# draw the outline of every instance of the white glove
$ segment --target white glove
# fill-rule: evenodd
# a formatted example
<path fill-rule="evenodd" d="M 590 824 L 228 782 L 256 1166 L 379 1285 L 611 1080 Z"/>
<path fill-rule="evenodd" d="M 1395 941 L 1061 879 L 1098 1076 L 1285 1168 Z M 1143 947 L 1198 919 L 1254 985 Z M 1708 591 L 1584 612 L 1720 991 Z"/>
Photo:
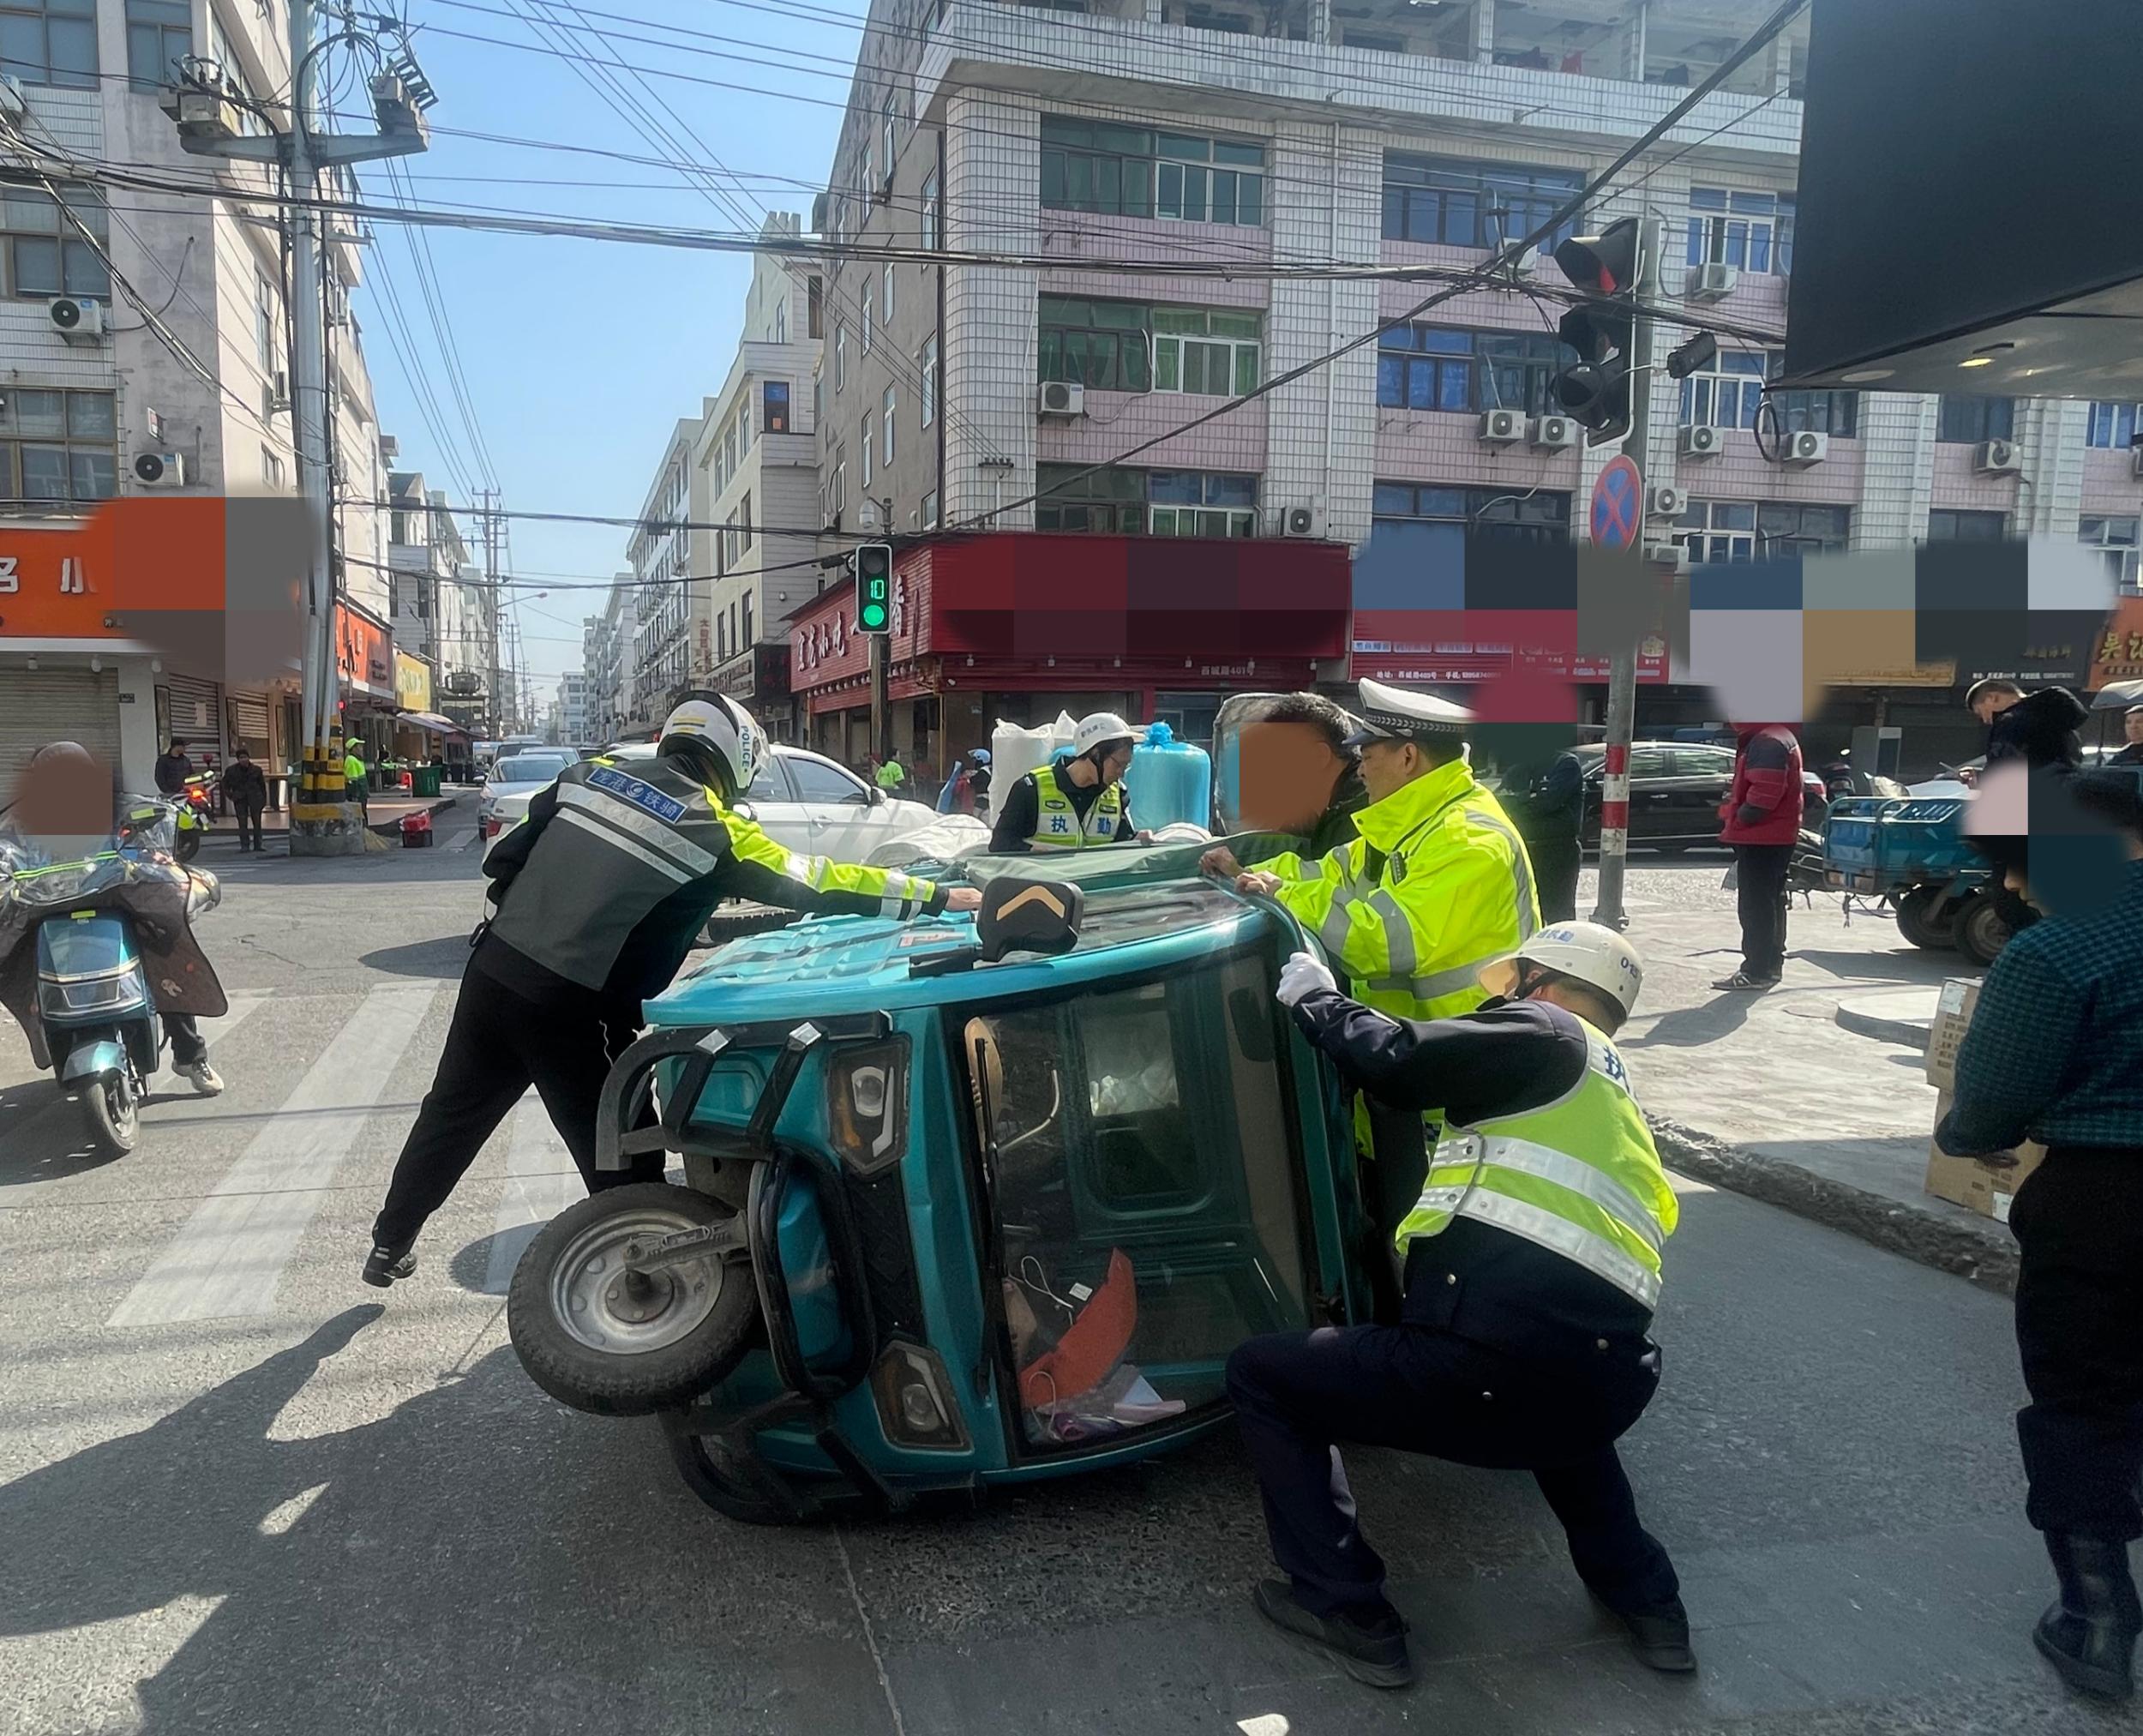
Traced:
<path fill-rule="evenodd" d="M 1338 982 L 1328 967 L 1310 952 L 1299 951 L 1293 954 L 1282 970 L 1276 998 L 1282 1004 L 1292 1008 L 1308 994 L 1318 990 L 1336 990 Z"/>

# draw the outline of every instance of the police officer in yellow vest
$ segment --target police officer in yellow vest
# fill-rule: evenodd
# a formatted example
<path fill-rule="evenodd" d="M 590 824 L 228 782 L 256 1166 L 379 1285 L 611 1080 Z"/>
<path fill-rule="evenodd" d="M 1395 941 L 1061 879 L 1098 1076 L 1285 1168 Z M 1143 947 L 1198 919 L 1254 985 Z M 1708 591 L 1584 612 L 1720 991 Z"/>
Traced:
<path fill-rule="evenodd" d="M 1286 854 L 1245 867 L 1222 845 L 1202 859 L 1208 871 L 1239 874 L 1239 886 L 1272 896 L 1316 935 L 1361 1003 L 1400 1018 L 1430 1019 L 1471 1011 L 1484 999 L 1477 977 L 1485 963 L 1509 954 L 1538 928 L 1538 908 L 1528 857 L 1519 835 L 1493 796 L 1474 778 L 1463 748 L 1471 712 L 1446 700 L 1364 679 L 1348 747 L 1356 749 L 1369 802 L 1354 814 L 1355 838 L 1318 860 Z M 1438 1123 L 1432 1098 L 1426 1126 L 1418 1132 L 1399 1115 L 1376 1114 L 1370 1207 L 1379 1250 L 1416 1198 Z M 1382 1319 L 1396 1314 L 1396 1275 L 1378 1271 Z"/>
<path fill-rule="evenodd" d="M 1484 1467 L 1529 1469 L 1563 1527 L 1580 1578 L 1627 1625 L 1642 1661 L 1664 1672 L 1695 1668 L 1677 1576 L 1663 1547 L 1642 1529 L 1614 1443 L 1640 1417 L 1658 1386 L 1660 1358 L 1648 1334 L 1660 1288 L 1661 1246 L 1677 1224 L 1678 1207 L 1612 1037 L 1636 1000 L 1643 966 L 1627 940 L 1602 926 L 1576 922 L 1548 928 L 1479 974 L 1490 1000 L 1478 1011 L 1424 1023 L 1390 1017 L 1341 994 L 1323 962 L 1298 952 L 1282 975 L 1279 994 L 1304 1031 L 1360 1087 L 1408 1108 L 1442 1105 L 1448 1121 L 1418 1204 L 1396 1232 L 1407 1272 L 1402 1323 L 1262 1337 L 1243 1344 L 1228 1361 L 1228 1384 L 1263 1492 L 1274 1555 L 1288 1577 L 1261 1584 L 1256 1603 L 1269 1619 L 1327 1651 L 1354 1677 L 1395 1687 L 1412 1678 L 1403 1622 L 1384 1595 L 1384 1564 L 1362 1535 L 1336 1449 L 1341 1442 L 1369 1442 Z"/>
<path fill-rule="evenodd" d="M 993 829 L 991 850 L 1000 854 L 1072 850 L 1128 839 L 1137 836 L 1122 784 L 1134 748 L 1134 728 L 1117 713 L 1096 712 L 1081 719 L 1076 727 L 1071 756 L 1021 777 L 1009 790 Z"/>

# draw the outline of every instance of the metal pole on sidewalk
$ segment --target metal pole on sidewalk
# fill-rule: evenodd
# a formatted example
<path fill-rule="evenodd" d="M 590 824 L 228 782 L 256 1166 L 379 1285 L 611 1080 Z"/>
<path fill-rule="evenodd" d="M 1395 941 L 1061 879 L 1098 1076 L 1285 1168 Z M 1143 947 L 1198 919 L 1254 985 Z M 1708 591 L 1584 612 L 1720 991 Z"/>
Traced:
<path fill-rule="evenodd" d="M 1629 757 L 1635 723 L 1637 640 L 1616 645 L 1611 658 L 1605 741 L 1599 870 L 1593 921 L 1620 931 L 1629 926 L 1624 904 L 1629 822 Z M 1649 216 L 1640 222 L 1636 299 L 1638 309 L 1632 323 L 1630 431 L 1622 448 L 1640 471 L 1638 553 L 1642 559 L 1644 543 L 1643 520 L 1649 509 L 1649 444 L 1655 321 L 1645 311 L 1658 292 L 1662 225 Z"/>
<path fill-rule="evenodd" d="M 328 411 L 318 213 L 311 207 L 318 186 L 312 147 L 311 54 L 315 28 L 312 0 L 290 0 L 289 50 L 294 71 L 288 151 L 293 205 L 291 210 L 292 347 L 291 372 L 293 441 L 300 495 L 309 508 L 307 592 L 309 611 L 304 682 L 309 783 L 318 788 L 327 768 L 327 736 L 336 693 L 329 519 L 333 508 L 325 419 Z"/>

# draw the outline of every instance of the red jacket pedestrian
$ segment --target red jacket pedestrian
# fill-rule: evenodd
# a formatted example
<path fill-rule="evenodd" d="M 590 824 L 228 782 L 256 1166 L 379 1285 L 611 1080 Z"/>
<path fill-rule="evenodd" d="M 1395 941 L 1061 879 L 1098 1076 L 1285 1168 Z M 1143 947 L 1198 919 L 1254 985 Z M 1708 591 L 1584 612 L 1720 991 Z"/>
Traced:
<path fill-rule="evenodd" d="M 1803 757 L 1798 740 L 1789 727 L 1777 724 L 1741 727 L 1731 792 L 1720 812 L 1723 822 L 1720 841 L 1732 844 L 1792 844 L 1798 842 L 1804 812 Z"/>

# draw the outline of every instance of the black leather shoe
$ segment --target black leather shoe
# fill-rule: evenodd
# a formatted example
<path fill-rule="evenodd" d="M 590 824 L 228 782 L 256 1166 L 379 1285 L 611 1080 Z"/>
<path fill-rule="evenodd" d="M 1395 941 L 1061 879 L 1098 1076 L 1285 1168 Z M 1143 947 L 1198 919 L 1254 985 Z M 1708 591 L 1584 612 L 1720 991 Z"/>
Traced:
<path fill-rule="evenodd" d="M 1394 1689 L 1408 1685 L 1414 1679 L 1403 1620 L 1393 1611 L 1377 1622 L 1359 1622 L 1342 1616 L 1320 1617 L 1303 1607 L 1296 1600 L 1291 1586 L 1285 1581 L 1268 1580 L 1259 1583 L 1253 1599 L 1258 1610 L 1269 1621 L 1329 1655 L 1354 1679 L 1378 1688 Z"/>
<path fill-rule="evenodd" d="M 1663 1673 L 1689 1673 L 1698 1667 L 1691 1645 L 1688 1619 L 1678 1599 L 1669 1610 L 1636 1615 L 1618 1608 L 1595 1591 L 1594 1600 L 1626 1627 L 1637 1658 L 1648 1667 Z"/>
<path fill-rule="evenodd" d="M 2033 1634 L 2036 1645 L 2072 1689 L 2102 1698 L 2126 1702 L 2134 1693 L 2133 1657 L 2139 1634 L 2143 1631 L 2143 1610 L 2129 1565 L 2128 1544 L 2120 1540 L 2049 1533 L 2044 1540 L 2060 1582 L 2061 1596 L 2041 1618 Z"/>
<path fill-rule="evenodd" d="M 362 1277 L 366 1283 L 381 1288 L 388 1288 L 395 1282 L 412 1276 L 417 1265 L 411 1243 L 398 1248 L 375 1243 L 363 1266 Z"/>

